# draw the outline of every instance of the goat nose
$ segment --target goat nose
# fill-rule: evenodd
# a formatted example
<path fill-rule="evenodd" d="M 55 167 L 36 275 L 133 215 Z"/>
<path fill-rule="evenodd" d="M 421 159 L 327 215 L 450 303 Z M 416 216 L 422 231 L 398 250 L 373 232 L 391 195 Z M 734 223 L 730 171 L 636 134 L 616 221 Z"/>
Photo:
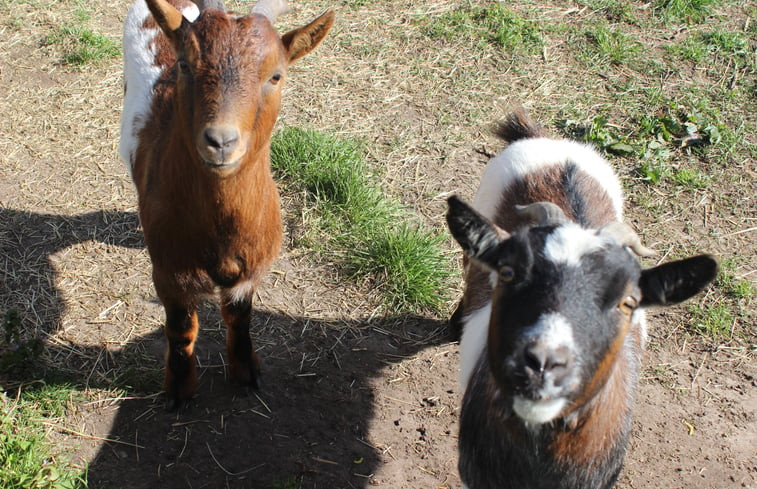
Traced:
<path fill-rule="evenodd" d="M 231 152 L 236 146 L 239 140 L 239 133 L 236 128 L 227 126 L 212 126 L 206 128 L 204 132 L 204 139 L 209 148 L 215 151 L 221 151 L 225 153 Z"/>
<path fill-rule="evenodd" d="M 565 371 L 568 366 L 570 358 L 567 349 L 563 348 L 550 348 L 541 343 L 530 343 L 524 348 L 523 355 L 524 366 L 534 372 L 532 373 L 543 375 L 549 372 L 555 374 L 562 371 Z"/>

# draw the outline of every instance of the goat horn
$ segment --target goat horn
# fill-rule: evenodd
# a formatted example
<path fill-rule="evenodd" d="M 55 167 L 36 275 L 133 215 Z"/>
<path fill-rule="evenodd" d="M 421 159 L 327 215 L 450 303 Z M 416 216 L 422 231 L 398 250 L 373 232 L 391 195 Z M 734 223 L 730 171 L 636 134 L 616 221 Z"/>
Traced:
<path fill-rule="evenodd" d="M 537 225 L 560 225 L 569 222 L 563 210 L 555 204 L 550 202 L 538 202 L 526 205 L 516 205 L 515 208 L 516 213 L 519 217 L 524 218 Z"/>
<path fill-rule="evenodd" d="M 216 9 L 221 11 L 226 12 L 226 8 L 222 0 L 197 0 L 196 2 L 198 6 L 200 11 L 203 11 L 210 8 Z"/>
<path fill-rule="evenodd" d="M 636 255 L 647 257 L 655 255 L 655 251 L 642 245 L 639 237 L 633 229 L 628 225 L 619 221 L 613 221 L 602 227 L 597 233 L 603 236 L 606 236 L 611 238 L 621 245 L 629 247 Z"/>
<path fill-rule="evenodd" d="M 260 14 L 268 18 L 271 24 L 275 23 L 277 17 L 289 11 L 287 0 L 259 0 L 252 9 L 250 13 L 255 13 Z"/>

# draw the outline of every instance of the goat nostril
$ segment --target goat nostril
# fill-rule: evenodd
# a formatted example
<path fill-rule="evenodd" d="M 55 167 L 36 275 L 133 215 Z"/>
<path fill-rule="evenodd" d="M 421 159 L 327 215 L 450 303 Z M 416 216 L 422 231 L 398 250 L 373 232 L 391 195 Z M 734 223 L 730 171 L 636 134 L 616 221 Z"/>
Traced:
<path fill-rule="evenodd" d="M 223 127 L 219 128 L 213 127 L 209 127 L 204 132 L 204 138 L 207 145 L 211 148 L 217 150 L 229 150 L 235 147 L 239 138 L 239 134 L 237 130 L 233 128 L 227 128 Z"/>
<path fill-rule="evenodd" d="M 567 367 L 568 363 L 568 355 L 560 349 L 555 350 L 547 348 L 537 343 L 526 346 L 523 352 L 523 359 L 525 367 L 537 373 L 542 373 L 556 370 Z"/>
<path fill-rule="evenodd" d="M 544 369 L 544 361 L 543 357 L 539 354 L 538 350 L 534 348 L 527 348 L 524 352 L 524 362 L 526 367 L 529 368 L 535 372 L 542 372 Z"/>

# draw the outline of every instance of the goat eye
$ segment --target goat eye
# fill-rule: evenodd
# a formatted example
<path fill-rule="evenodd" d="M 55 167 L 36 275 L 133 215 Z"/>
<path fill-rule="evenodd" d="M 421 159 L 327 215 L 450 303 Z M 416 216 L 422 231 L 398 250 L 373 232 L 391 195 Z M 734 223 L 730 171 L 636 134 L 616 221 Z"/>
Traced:
<path fill-rule="evenodd" d="M 270 79 L 271 84 L 276 84 L 279 82 L 281 78 L 281 74 L 279 73 L 275 73 Z"/>
<path fill-rule="evenodd" d="M 504 281 L 505 282 L 509 282 L 513 280 L 515 276 L 515 273 L 512 267 L 507 266 L 503 266 L 505 267 L 500 268 L 499 273 L 500 280 Z"/>
<path fill-rule="evenodd" d="M 635 297 L 631 296 L 627 296 L 618 304 L 618 308 L 625 314 L 630 315 L 638 306 L 638 301 Z"/>
<path fill-rule="evenodd" d="M 186 74 L 190 71 L 188 62 L 187 61 L 182 59 L 178 61 L 178 66 L 181 72 L 181 73 Z"/>

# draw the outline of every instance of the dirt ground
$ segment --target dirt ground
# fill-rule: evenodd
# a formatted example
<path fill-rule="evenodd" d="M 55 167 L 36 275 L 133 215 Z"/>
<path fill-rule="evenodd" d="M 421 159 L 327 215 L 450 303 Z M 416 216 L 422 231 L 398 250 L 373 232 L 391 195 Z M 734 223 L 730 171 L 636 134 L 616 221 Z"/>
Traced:
<path fill-rule="evenodd" d="M 45 34 L 68 18 L 73 7 L 57 1 L 44 13 L 3 2 L 2 13 L 20 21 L 0 27 L 0 269 L 3 277 L 0 310 L 19 309 L 27 333 L 44 335 L 48 365 L 62 380 L 84 386 L 84 399 L 72 401 L 68 416 L 51 423 L 49 433 L 64 454 L 89 471 L 90 488 L 460 488 L 456 450 L 460 394 L 457 379 L 459 344 L 448 341 L 446 315 L 387 315 L 372 284 L 354 284 L 288 241 L 258 293 L 252 330 L 263 365 L 263 386 L 258 392 L 247 392 L 225 381 L 224 329 L 217 309 L 209 304 L 203 311 L 198 353 L 202 383 L 198 397 L 181 413 L 167 413 L 159 393 L 164 343 L 161 328 L 163 313 L 151 285 L 149 261 L 137 222 L 135 193 L 116 152 L 121 99 L 120 58 L 77 70 L 60 64 L 60 53 L 41 42 Z M 426 66 L 417 59 L 449 54 L 399 36 L 370 41 L 364 30 L 406 32 L 415 17 L 443 9 L 445 5 L 394 2 L 390 13 L 382 7 L 340 8 L 336 27 L 318 51 L 292 69 L 281 118 L 282 124 L 318 127 L 365 140 L 371 161 L 386 170 L 377 184 L 421 214 L 430 226 L 443 230 L 444 196 L 453 191 L 471 197 L 487 154 L 500 149 L 485 127 L 499 115 L 495 101 L 505 93 L 524 101 L 541 121 L 555 114 L 549 97 L 558 90 L 576 91 L 550 76 L 514 71 L 506 81 L 507 67 L 466 89 L 444 63 Z M 650 314 L 650 340 L 635 409 L 632 438 L 618 489 L 757 488 L 757 375 L 753 311 L 733 324 L 733 338 L 713 340 L 691 333 L 686 305 Z M 709 251 L 723 257 L 741 257 L 738 272 L 753 279 L 757 260 L 754 161 L 740 166 L 741 186 L 719 185 L 685 194 L 645 188 L 629 191 L 628 218 L 663 256 Z M 96 27 L 117 39 L 128 2 L 90 2 Z M 321 2 L 299 2 L 286 25 L 300 24 L 333 4 Z M 283 194 L 289 236 L 297 233 L 298 196 Z M 490 59 L 460 60 L 461 71 L 491 70 Z M 695 300 L 707 307 L 718 292 L 710 290 Z M 629 168 L 619 167 L 625 185 L 634 187 Z M 451 263 L 459 260 L 458 250 L 449 242 Z M 416 73 L 424 69 L 439 75 L 426 79 Z M 460 289 L 449 293 L 450 312 Z M 651 199 L 661 203 L 655 208 L 641 205 Z M 406 51 L 391 53 L 396 44 Z"/>

